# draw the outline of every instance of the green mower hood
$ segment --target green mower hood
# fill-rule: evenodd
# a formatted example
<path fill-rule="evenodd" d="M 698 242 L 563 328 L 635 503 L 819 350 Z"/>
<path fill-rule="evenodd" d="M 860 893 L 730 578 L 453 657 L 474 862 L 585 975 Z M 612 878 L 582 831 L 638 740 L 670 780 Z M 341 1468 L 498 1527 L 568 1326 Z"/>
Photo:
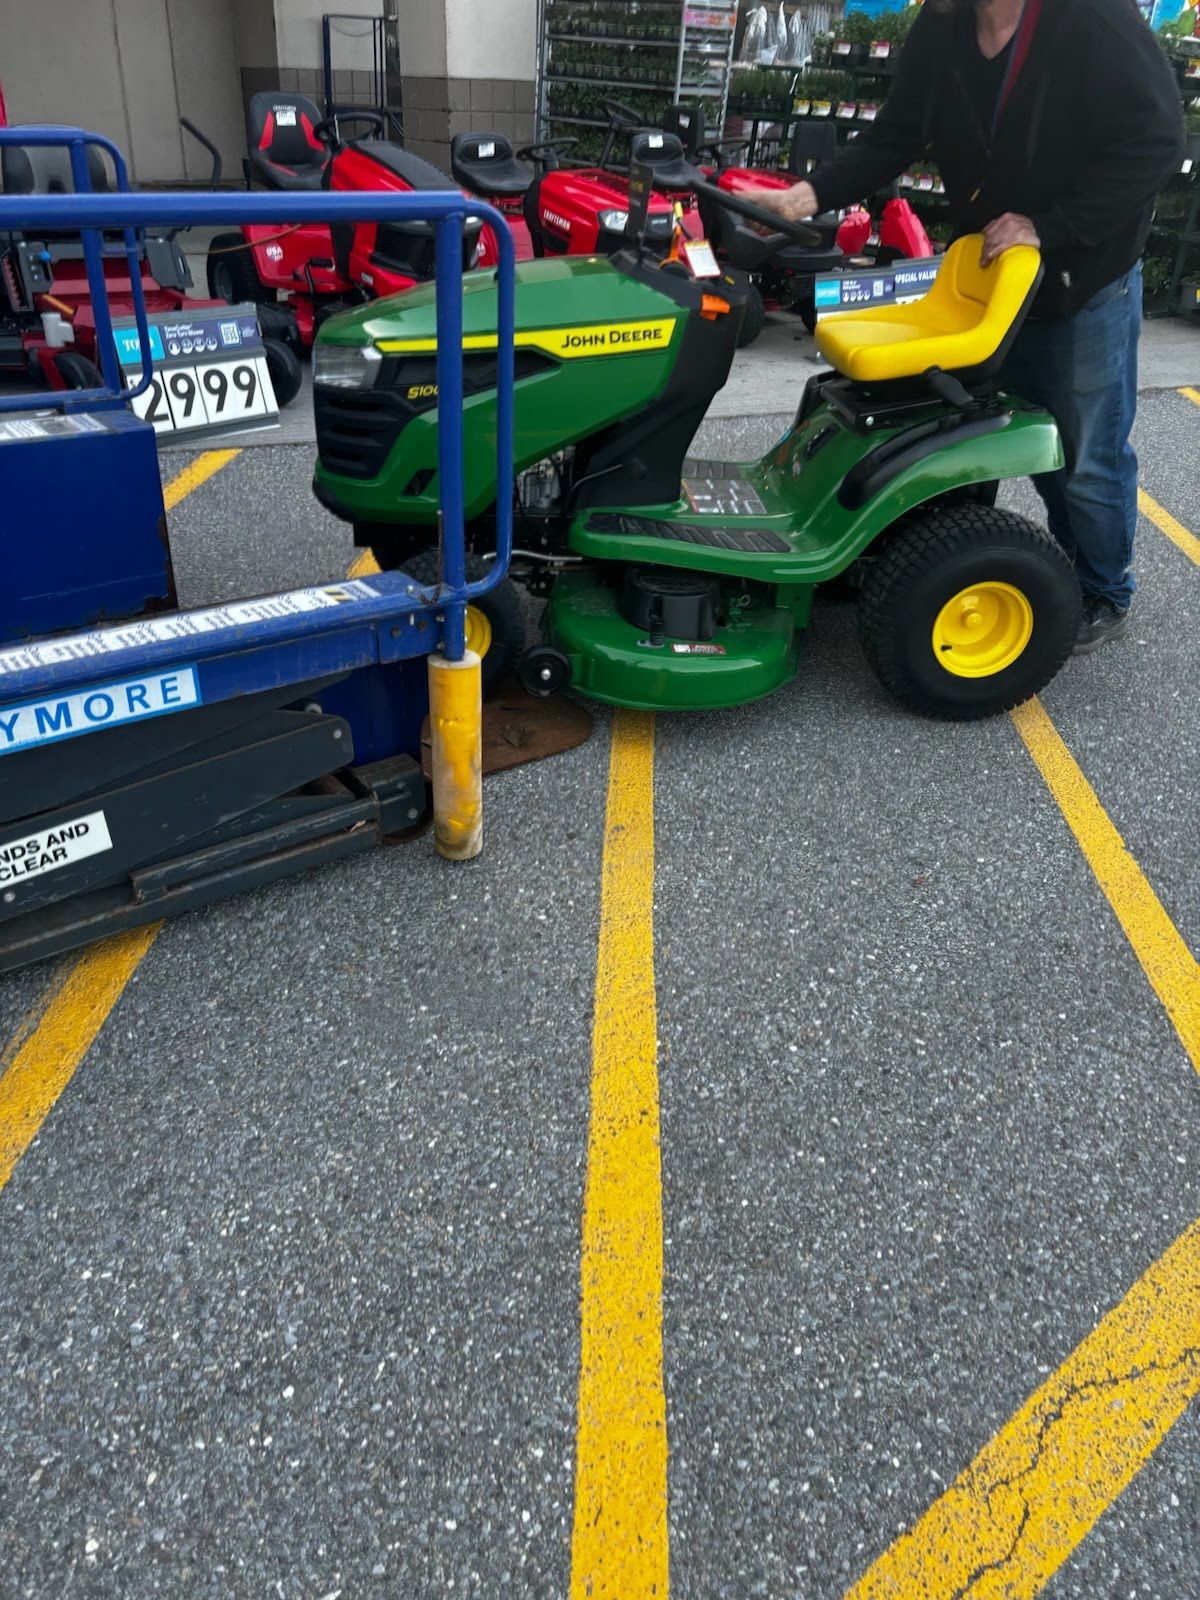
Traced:
<path fill-rule="evenodd" d="M 515 467 L 518 471 L 651 406 L 669 384 L 685 335 L 688 312 L 670 293 L 615 268 L 606 257 L 576 257 L 523 263 L 516 266 L 515 411 Z M 314 484 L 320 498 L 348 520 L 432 525 L 438 509 L 437 452 L 436 291 L 431 283 L 333 317 L 321 329 L 315 353 L 315 400 L 319 455 Z M 465 506 L 468 519 L 481 514 L 494 500 L 496 434 L 495 365 L 497 300 L 495 276 L 491 271 L 468 274 L 463 284 Z M 381 357 L 368 368 L 375 381 L 355 388 L 321 383 L 322 359 L 336 347 L 369 347 Z"/>

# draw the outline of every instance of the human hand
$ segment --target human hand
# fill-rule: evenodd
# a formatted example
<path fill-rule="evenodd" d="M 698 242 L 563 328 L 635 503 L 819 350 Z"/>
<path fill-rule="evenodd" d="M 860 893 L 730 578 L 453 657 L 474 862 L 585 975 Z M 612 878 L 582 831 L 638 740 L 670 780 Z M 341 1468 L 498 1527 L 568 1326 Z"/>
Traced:
<path fill-rule="evenodd" d="M 983 231 L 983 247 L 980 264 L 986 268 L 1005 250 L 1015 245 L 1025 244 L 1040 249 L 1040 239 L 1030 219 L 1024 215 L 1013 213 L 1005 213 L 987 225 Z"/>
<path fill-rule="evenodd" d="M 806 220 L 817 213 L 818 205 L 816 194 L 811 184 L 806 181 L 802 181 L 787 189 L 765 188 L 751 188 L 739 191 L 739 197 L 788 221 L 797 222 Z"/>

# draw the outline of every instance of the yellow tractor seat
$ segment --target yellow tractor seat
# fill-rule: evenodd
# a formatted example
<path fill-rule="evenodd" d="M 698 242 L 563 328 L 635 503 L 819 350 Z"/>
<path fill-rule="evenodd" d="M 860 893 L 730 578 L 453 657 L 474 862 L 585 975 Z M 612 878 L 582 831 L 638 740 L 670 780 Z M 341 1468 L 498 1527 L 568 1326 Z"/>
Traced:
<path fill-rule="evenodd" d="M 1031 304 L 1042 275 L 1041 253 L 1031 246 L 1019 245 L 1007 249 L 986 268 L 980 266 L 983 236 L 974 234 L 961 237 L 946 250 L 937 278 L 926 295 L 913 303 L 834 314 L 817 322 L 816 341 L 823 358 L 853 382 L 871 385 L 921 377 L 933 367 L 967 380 L 983 378 L 998 367 Z"/>

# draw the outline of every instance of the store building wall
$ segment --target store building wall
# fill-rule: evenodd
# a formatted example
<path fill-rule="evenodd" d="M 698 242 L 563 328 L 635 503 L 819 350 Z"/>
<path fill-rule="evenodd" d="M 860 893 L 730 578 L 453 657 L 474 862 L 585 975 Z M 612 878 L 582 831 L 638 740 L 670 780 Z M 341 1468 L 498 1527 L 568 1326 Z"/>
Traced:
<path fill-rule="evenodd" d="M 534 139 L 537 4 L 531 0 L 399 0 L 398 37 L 403 76 L 405 126 L 410 149 L 444 167 L 452 134 L 471 131 L 499 131 L 519 146 Z"/>
<path fill-rule="evenodd" d="M 260 90 L 279 88 L 304 93 L 320 105 L 324 98 L 322 17 L 333 10 L 329 0 L 242 0 L 247 14 L 241 26 L 240 58 L 244 98 Z M 342 104 L 372 104 L 377 101 L 372 76 L 373 54 L 369 23 L 335 16 L 331 45 L 334 99 Z M 384 0 L 350 0 L 346 8 L 355 18 L 384 16 Z"/>
<path fill-rule="evenodd" d="M 108 136 L 126 153 L 136 183 L 204 182 L 210 173 L 210 157 L 178 124 L 185 115 L 211 136 L 221 151 L 226 180 L 238 181 L 245 148 L 245 104 L 261 89 L 297 90 L 323 102 L 321 18 L 330 0 L 38 0 L 36 23 L 28 0 L 0 0 L 0 76 L 12 121 L 73 122 Z M 407 143 L 414 152 L 446 169 L 451 136 L 466 130 L 499 130 L 519 145 L 533 139 L 537 0 L 348 0 L 348 10 L 387 18 L 389 103 L 403 105 Z M 361 23 L 341 22 L 334 39 L 335 98 L 342 103 L 373 103 L 372 48 Z"/>
<path fill-rule="evenodd" d="M 179 116 L 189 116 L 221 147 L 227 170 L 236 169 L 245 139 L 235 40 L 234 0 L 41 0 L 34 8 L 25 0 L 0 0 L 0 73 L 11 121 L 74 123 L 106 135 L 124 151 L 137 183 L 204 181 L 210 170 L 209 156 L 179 128 Z"/>

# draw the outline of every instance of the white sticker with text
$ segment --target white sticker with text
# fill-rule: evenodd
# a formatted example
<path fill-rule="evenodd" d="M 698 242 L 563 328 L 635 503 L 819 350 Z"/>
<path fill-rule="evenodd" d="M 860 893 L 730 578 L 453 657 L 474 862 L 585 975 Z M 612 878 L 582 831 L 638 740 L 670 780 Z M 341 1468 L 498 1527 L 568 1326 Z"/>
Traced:
<path fill-rule="evenodd" d="M 104 811 L 97 811 L 50 827 L 0 841 L 0 886 L 13 886 L 89 857 L 113 849 Z"/>

